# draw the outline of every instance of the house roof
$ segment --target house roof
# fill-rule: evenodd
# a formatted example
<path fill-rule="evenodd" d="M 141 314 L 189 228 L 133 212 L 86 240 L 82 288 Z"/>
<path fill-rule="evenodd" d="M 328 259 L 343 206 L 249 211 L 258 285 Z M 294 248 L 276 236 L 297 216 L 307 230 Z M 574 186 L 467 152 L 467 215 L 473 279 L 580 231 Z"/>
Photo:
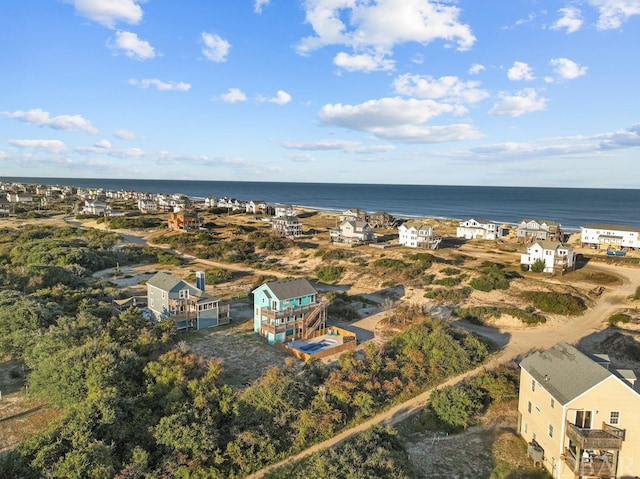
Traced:
<path fill-rule="evenodd" d="M 268 289 L 279 301 L 310 295 L 317 294 L 316 290 L 306 278 L 297 278 L 286 280 L 269 282 L 265 283 Z"/>
<path fill-rule="evenodd" d="M 492 223 L 492 221 L 482 218 L 472 217 L 474 218 L 470 218 L 467 220 L 461 221 L 461 223 L 469 221 L 475 221 L 480 224 L 488 224 Z"/>
<path fill-rule="evenodd" d="M 412 221 L 407 221 L 402 224 L 401 226 L 403 226 L 408 229 L 412 228 L 412 227 L 417 229 L 420 230 L 426 230 L 430 228 L 431 226 L 422 221 L 416 220 L 410 220 Z"/>
<path fill-rule="evenodd" d="M 566 246 L 565 246 L 561 243 L 557 241 L 549 240 L 538 240 L 533 243 L 533 245 L 539 244 L 543 249 L 548 250 L 557 250 L 558 248 L 562 248 L 568 250 L 572 250 L 573 248 Z"/>
<path fill-rule="evenodd" d="M 158 272 L 146 282 L 147 284 L 167 292 L 176 291 L 187 289 L 189 290 L 189 295 L 197 297 L 200 299 L 212 299 L 209 295 L 181 279 L 175 277 L 165 272 Z"/>
<path fill-rule="evenodd" d="M 565 342 L 560 342 L 544 352 L 536 352 L 522 360 L 520 367 L 526 371 L 562 405 L 566 404 L 613 375 L 611 371 L 602 366 L 574 347 Z"/>
<path fill-rule="evenodd" d="M 560 226 L 560 224 L 554 221 L 535 219 L 528 219 L 526 218 L 521 221 L 521 223 L 528 223 L 532 221 L 534 221 L 538 223 L 539 224 L 546 224 L 549 226 Z"/>
<path fill-rule="evenodd" d="M 594 224 L 592 225 L 585 226 L 581 229 L 593 229 L 600 230 L 619 231 L 636 232 L 640 231 L 640 228 L 622 225 L 604 224 Z"/>

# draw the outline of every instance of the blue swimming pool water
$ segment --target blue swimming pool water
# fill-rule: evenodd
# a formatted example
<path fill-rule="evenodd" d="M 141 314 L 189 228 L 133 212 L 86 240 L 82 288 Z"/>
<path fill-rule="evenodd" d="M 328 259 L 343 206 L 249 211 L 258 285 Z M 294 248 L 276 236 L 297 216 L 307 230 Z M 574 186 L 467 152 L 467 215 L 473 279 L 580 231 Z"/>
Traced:
<path fill-rule="evenodd" d="M 312 354 L 324 348 L 335 345 L 337 341 L 325 339 L 315 343 L 305 345 L 298 347 L 298 349 L 308 354 Z"/>

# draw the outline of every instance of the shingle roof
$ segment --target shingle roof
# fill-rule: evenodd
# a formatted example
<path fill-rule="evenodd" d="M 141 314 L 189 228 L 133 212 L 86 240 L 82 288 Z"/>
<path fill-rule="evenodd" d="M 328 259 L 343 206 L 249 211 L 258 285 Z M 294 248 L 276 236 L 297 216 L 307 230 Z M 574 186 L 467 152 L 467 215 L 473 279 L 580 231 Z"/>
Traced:
<path fill-rule="evenodd" d="M 147 284 L 167 292 L 176 291 L 185 289 L 189 289 L 189 295 L 205 300 L 213 299 L 211 296 L 186 282 L 167 273 L 162 272 L 158 272 L 146 282 Z"/>
<path fill-rule="evenodd" d="M 614 374 L 566 342 L 560 342 L 544 352 L 537 352 L 523 359 L 520 365 L 527 372 L 562 405 L 566 404 Z"/>
<path fill-rule="evenodd" d="M 158 272 L 152 277 L 146 283 L 157 288 L 165 291 L 169 291 L 179 284 L 182 280 L 175 277 L 167 273 L 162 272 Z"/>
<path fill-rule="evenodd" d="M 269 289 L 279 301 L 310 295 L 317 294 L 316 289 L 311 285 L 307 279 L 303 278 L 299 278 L 293 279 L 279 281 L 265 283 Z"/>

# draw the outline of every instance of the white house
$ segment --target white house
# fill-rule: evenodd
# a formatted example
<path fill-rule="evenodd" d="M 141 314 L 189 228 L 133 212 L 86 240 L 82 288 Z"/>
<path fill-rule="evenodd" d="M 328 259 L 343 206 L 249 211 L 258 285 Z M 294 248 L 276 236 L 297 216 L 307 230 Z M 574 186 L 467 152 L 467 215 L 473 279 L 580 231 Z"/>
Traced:
<path fill-rule="evenodd" d="M 640 228 L 636 228 L 628 226 L 603 224 L 596 224 L 588 226 L 581 227 L 581 242 L 582 246 L 589 246 L 598 249 L 616 249 L 629 248 L 636 249 L 640 248 Z"/>
<path fill-rule="evenodd" d="M 277 204 L 274 209 L 275 213 L 274 217 L 289 216 L 296 216 L 297 214 L 295 207 L 291 206 L 292 205 Z"/>
<path fill-rule="evenodd" d="M 402 245 L 415 248 L 421 247 L 425 248 L 436 249 L 441 241 L 441 237 L 434 233 L 433 227 L 419 221 L 408 221 L 398 227 L 399 235 L 399 244 Z"/>
<path fill-rule="evenodd" d="M 566 271 L 571 271 L 575 269 L 574 252 L 573 248 L 563 245 L 558 241 L 539 240 L 530 245 L 527 249 L 527 253 L 521 254 L 521 264 L 526 265 L 530 268 L 538 260 L 544 261 L 545 266 L 543 272 L 550 273 L 557 273 L 561 274 Z"/>
<path fill-rule="evenodd" d="M 352 220 L 345 220 L 340 225 L 338 229 L 330 229 L 330 238 L 332 242 L 348 244 L 362 244 L 374 242 L 375 238 L 373 231 L 368 222 Z"/>
<path fill-rule="evenodd" d="M 245 207 L 247 213 L 256 214 L 262 213 L 263 215 L 267 209 L 267 205 L 265 201 L 257 200 L 259 201 L 251 200 L 246 203 Z"/>
<path fill-rule="evenodd" d="M 94 215 L 98 216 L 103 215 L 107 212 L 108 208 L 108 204 L 103 201 L 97 200 L 92 200 L 90 201 L 85 201 L 82 211 L 82 214 L 90 215 Z"/>
<path fill-rule="evenodd" d="M 460 221 L 459 225 L 457 228 L 456 235 L 458 238 L 473 239 L 481 239 L 492 240 L 496 239 L 500 236 L 502 236 L 501 231 L 502 230 L 498 224 L 484 219 L 479 219 L 472 218 L 464 221 Z"/>
<path fill-rule="evenodd" d="M 155 213 L 159 211 L 159 207 L 157 203 L 155 201 L 146 199 L 139 199 L 137 203 L 138 203 L 138 210 L 144 213 Z"/>

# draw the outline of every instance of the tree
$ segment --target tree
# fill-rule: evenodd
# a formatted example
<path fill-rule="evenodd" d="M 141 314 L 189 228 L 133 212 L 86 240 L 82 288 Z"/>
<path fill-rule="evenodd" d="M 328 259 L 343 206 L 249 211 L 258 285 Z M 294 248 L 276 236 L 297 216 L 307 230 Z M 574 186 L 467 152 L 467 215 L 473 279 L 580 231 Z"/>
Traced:
<path fill-rule="evenodd" d="M 544 260 L 540 259 L 537 259 L 531 264 L 530 269 L 532 272 L 537 273 L 541 273 L 543 272 L 545 268 L 545 264 Z"/>

